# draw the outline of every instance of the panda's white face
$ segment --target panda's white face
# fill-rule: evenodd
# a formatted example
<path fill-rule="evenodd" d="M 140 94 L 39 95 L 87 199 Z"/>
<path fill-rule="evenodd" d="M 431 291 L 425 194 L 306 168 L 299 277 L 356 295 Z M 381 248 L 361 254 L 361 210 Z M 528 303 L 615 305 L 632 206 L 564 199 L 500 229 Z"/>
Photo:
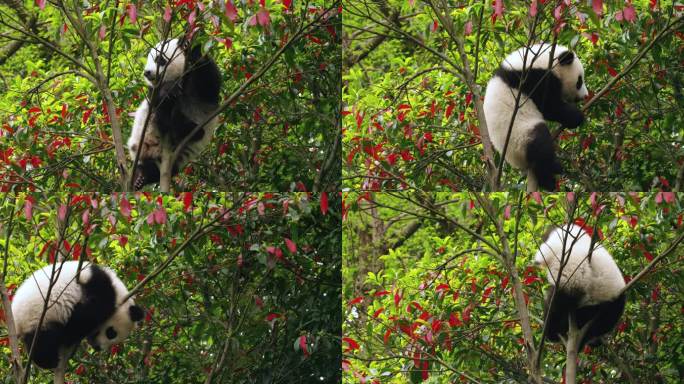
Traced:
<path fill-rule="evenodd" d="M 563 51 L 558 56 L 559 63 L 554 65 L 554 71 L 562 83 L 562 90 L 563 98 L 569 102 L 575 102 L 585 99 L 588 93 L 585 82 L 583 65 L 578 58 L 577 55 L 570 51 Z"/>
<path fill-rule="evenodd" d="M 113 316 L 98 329 L 96 333 L 88 337 L 89 344 L 96 350 L 107 350 L 113 345 L 121 342 L 126 339 L 135 327 L 137 322 L 141 321 L 144 315 L 143 310 L 134 304 L 132 300 L 118 307 Z"/>
<path fill-rule="evenodd" d="M 149 52 L 143 75 L 145 83 L 150 86 L 164 82 L 173 81 L 181 77 L 183 73 L 185 65 L 185 55 L 182 48 L 179 44 L 178 39 L 173 39 L 160 42 L 153 48 Z"/>

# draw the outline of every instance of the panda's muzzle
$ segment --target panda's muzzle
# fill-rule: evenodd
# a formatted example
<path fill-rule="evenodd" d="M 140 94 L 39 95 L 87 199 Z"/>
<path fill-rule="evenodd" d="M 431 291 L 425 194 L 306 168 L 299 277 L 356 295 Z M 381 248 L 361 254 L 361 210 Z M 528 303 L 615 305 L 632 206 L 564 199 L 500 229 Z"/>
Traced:
<path fill-rule="evenodd" d="M 87 337 L 87 340 L 93 349 L 99 352 L 102 349 L 100 345 L 97 343 L 96 338 L 98 334 L 99 333 L 95 333 Z"/>

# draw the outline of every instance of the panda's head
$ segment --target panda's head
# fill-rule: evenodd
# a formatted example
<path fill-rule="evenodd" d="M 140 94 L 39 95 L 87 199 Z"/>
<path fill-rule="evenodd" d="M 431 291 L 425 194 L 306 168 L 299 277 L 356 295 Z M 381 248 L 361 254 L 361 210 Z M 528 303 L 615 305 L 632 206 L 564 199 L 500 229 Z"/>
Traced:
<path fill-rule="evenodd" d="M 555 56 L 559 62 L 554 63 L 552 70 L 560 80 L 562 84 L 562 94 L 565 101 L 574 102 L 582 100 L 589 94 L 585 82 L 583 66 L 576 54 L 566 48 L 561 46 L 557 46 Z"/>
<path fill-rule="evenodd" d="M 135 305 L 131 298 L 127 302 L 119 306 L 111 317 L 93 334 L 88 337 L 89 344 L 96 350 L 107 350 L 113 345 L 121 342 L 127 338 L 138 322 L 142 320 L 144 316 L 144 312 L 141 307 Z"/>
<path fill-rule="evenodd" d="M 145 83 L 149 86 L 153 86 L 165 82 L 176 80 L 182 76 L 185 68 L 186 56 L 184 50 L 184 44 L 177 39 L 172 39 L 160 42 L 154 47 L 149 52 L 143 74 Z"/>

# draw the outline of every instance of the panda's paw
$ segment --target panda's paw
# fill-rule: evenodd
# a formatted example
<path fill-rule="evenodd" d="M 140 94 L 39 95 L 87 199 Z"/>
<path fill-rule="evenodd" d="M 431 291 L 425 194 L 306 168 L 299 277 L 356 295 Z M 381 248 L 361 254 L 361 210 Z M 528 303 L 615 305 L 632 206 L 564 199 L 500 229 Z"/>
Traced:
<path fill-rule="evenodd" d="M 584 114 L 580 110 L 575 107 L 566 109 L 565 115 L 563 120 L 562 125 L 567 128 L 574 128 L 578 127 L 584 123 L 585 119 Z"/>

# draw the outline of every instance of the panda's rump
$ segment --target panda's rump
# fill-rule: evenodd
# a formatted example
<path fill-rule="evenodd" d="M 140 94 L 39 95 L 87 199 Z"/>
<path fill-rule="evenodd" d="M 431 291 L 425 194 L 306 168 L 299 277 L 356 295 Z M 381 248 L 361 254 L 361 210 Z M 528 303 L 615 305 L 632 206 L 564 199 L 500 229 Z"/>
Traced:
<path fill-rule="evenodd" d="M 501 153 L 504 148 L 512 115 L 515 106 L 518 89 L 509 87 L 500 77 L 496 76 L 489 81 L 486 91 L 484 102 L 485 117 L 490 138 L 496 150 Z M 528 144 L 531 140 L 532 134 L 537 124 L 544 123 L 543 116 L 532 100 L 523 93 L 520 98 L 518 108 L 506 152 L 506 159 L 512 166 L 525 170 L 528 166 L 526 154 Z"/>

